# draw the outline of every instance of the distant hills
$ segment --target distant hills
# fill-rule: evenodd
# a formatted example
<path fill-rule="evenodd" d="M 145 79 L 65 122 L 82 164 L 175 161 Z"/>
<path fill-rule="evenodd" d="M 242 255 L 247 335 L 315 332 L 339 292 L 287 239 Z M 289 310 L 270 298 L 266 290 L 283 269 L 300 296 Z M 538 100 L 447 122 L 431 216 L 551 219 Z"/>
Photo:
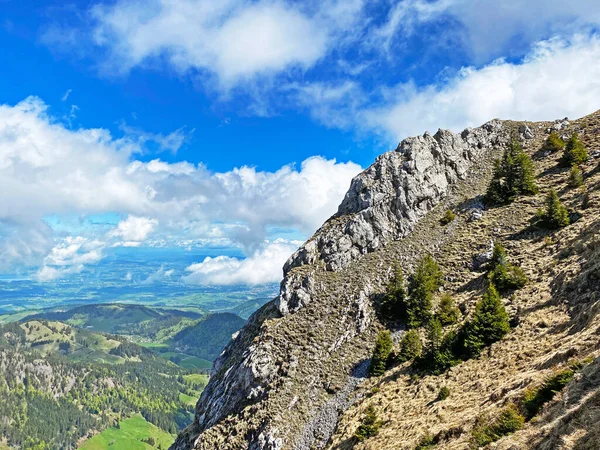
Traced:
<path fill-rule="evenodd" d="M 78 306 L 69 309 L 46 311 L 29 317 L 25 320 L 38 320 L 62 323 L 78 329 L 79 333 L 88 332 L 109 333 L 113 335 L 125 336 L 129 340 L 149 349 L 161 356 L 185 368 L 209 369 L 212 365 L 212 361 L 217 358 L 234 333 L 244 325 L 245 320 L 234 313 L 205 313 L 187 310 L 151 308 L 143 305 L 129 304 L 93 304 Z M 240 305 L 240 311 L 248 313 L 260 304 L 261 300 L 253 300 Z"/>
<path fill-rule="evenodd" d="M 64 322 L 70 325 L 102 332 L 126 335 L 136 335 L 156 339 L 159 333 L 164 333 L 169 329 L 179 326 L 181 328 L 192 324 L 194 320 L 199 319 L 203 314 L 198 312 L 169 309 L 165 311 L 134 304 L 93 304 L 80 306 L 65 310 L 44 312 L 30 317 Z"/>

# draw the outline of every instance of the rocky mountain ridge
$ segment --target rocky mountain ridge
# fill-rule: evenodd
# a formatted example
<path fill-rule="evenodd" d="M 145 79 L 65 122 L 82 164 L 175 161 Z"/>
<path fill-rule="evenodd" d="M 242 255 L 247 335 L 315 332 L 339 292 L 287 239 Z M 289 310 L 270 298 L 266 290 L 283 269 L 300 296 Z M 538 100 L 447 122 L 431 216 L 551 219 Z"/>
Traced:
<path fill-rule="evenodd" d="M 570 124 L 563 121 L 536 124 L 494 120 L 482 126 L 455 134 L 444 130 L 402 141 L 396 150 L 380 156 L 373 165 L 355 178 L 338 211 L 286 263 L 279 297 L 256 312 L 215 363 L 211 380 L 198 402 L 195 421 L 177 440 L 172 449 L 242 449 L 261 450 L 350 448 L 357 443 L 352 440 L 353 418 L 366 395 L 360 385 L 371 385 L 364 382 L 374 336 L 381 327 L 374 305 L 378 294 L 383 293 L 396 263 L 408 273 L 421 254 L 452 255 L 453 259 L 446 262 L 448 288 L 456 290 L 473 279 L 468 268 L 475 253 L 486 250 L 494 234 L 502 234 L 487 226 L 470 248 L 453 248 L 457 240 L 464 240 L 484 215 L 481 197 L 490 178 L 494 160 L 513 137 L 520 139 L 530 153 L 538 151 L 549 128 L 571 129 L 581 123 Z M 449 205 L 461 212 L 461 219 L 446 227 L 439 226 L 439 219 Z M 472 295 L 463 302 L 468 309 Z"/>

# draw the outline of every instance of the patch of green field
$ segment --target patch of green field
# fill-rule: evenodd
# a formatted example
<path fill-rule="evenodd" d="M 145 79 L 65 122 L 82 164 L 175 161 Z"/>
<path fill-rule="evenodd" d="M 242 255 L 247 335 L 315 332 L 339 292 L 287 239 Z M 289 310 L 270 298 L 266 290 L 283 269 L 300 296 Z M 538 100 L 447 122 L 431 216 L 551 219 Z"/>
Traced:
<path fill-rule="evenodd" d="M 186 369 L 212 369 L 212 362 L 201 358 L 180 353 L 174 352 L 162 352 L 157 354 L 163 358 L 169 360 L 173 362 L 179 366 Z"/>
<path fill-rule="evenodd" d="M 186 369 L 208 369 L 212 368 L 213 363 L 207 360 L 202 359 L 197 357 L 189 356 L 180 362 L 179 366 Z"/>
<path fill-rule="evenodd" d="M 163 349 L 168 349 L 169 345 L 165 343 L 151 342 L 136 342 L 140 346 L 160 352 L 162 348 Z"/>
<path fill-rule="evenodd" d="M 28 310 L 30 311 L 25 311 L 16 313 L 12 313 L 8 314 L 0 315 L 0 325 L 4 325 L 10 323 L 22 320 L 29 316 L 33 315 L 38 313 L 38 311 Z"/>
<path fill-rule="evenodd" d="M 209 377 L 208 375 L 204 374 L 188 374 L 183 376 L 186 382 L 193 384 L 202 384 L 206 385 L 208 383 Z"/>
<path fill-rule="evenodd" d="M 179 393 L 179 400 L 183 403 L 190 406 L 195 406 L 198 400 L 200 394 L 199 392 L 197 396 L 191 396 L 183 393 Z"/>
<path fill-rule="evenodd" d="M 119 423 L 119 428 L 112 427 L 84 442 L 79 448 L 82 450 L 131 450 L 168 449 L 173 442 L 175 437 L 161 430 L 154 425 L 148 422 L 140 415 L 136 415 Z M 148 444 L 149 438 L 153 439 L 155 443 L 153 446 Z"/>

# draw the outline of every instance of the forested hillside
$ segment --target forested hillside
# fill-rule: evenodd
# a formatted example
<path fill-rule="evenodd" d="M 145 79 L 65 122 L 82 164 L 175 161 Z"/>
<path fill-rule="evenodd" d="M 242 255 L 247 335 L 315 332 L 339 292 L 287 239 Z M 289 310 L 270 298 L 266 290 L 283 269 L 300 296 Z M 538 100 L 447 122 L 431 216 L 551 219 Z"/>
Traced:
<path fill-rule="evenodd" d="M 203 380 L 150 352 L 117 336 L 109 336 L 76 329 L 58 322 L 34 320 L 22 324 L 14 323 L 0 328 L 0 435 L 10 447 L 28 449 L 74 449 L 86 438 L 138 412 L 149 422 L 169 433 L 175 433 L 190 422 L 192 408 L 188 398 L 197 397 L 204 384 Z"/>
<path fill-rule="evenodd" d="M 173 337 L 171 345 L 173 349 L 205 359 L 212 361 L 217 358 L 225 346 L 231 339 L 232 335 L 238 331 L 246 323 L 242 318 L 230 313 L 214 313 L 206 316 L 201 319 L 193 326 L 184 329 L 178 333 Z"/>

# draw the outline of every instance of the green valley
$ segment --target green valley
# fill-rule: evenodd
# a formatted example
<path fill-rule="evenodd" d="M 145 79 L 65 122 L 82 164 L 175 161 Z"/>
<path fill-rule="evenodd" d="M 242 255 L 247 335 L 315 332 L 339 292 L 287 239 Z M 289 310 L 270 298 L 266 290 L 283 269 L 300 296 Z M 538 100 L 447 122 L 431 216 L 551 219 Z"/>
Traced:
<path fill-rule="evenodd" d="M 82 450 L 144 450 L 151 449 L 164 450 L 168 449 L 175 437 L 150 423 L 140 415 L 136 415 L 119 423 L 117 427 L 111 427 L 84 442 L 79 448 Z"/>

